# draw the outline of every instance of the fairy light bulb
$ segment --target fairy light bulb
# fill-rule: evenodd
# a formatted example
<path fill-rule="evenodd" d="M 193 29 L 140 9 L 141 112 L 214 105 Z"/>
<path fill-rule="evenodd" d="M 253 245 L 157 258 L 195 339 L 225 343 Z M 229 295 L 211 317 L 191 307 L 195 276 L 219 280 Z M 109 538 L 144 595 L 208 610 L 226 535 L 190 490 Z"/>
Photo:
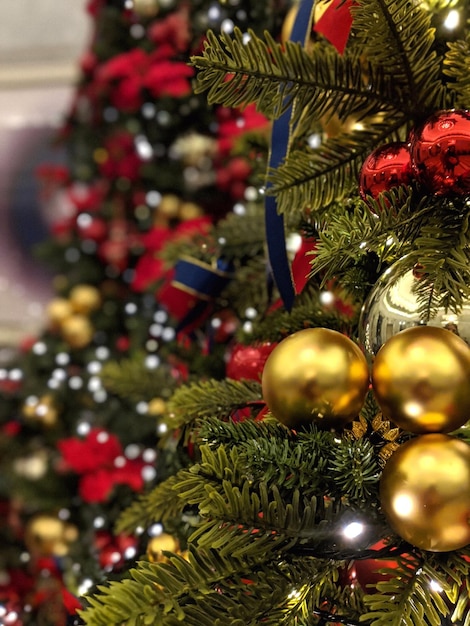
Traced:
<path fill-rule="evenodd" d="M 364 531 L 364 525 L 359 522 L 351 522 L 344 528 L 342 532 L 343 536 L 347 539 L 354 539 L 360 536 Z"/>
<path fill-rule="evenodd" d="M 448 30 L 454 30 L 459 27 L 460 21 L 460 15 L 458 11 L 454 9 L 450 10 L 445 19 L 443 23 L 444 27 Z"/>

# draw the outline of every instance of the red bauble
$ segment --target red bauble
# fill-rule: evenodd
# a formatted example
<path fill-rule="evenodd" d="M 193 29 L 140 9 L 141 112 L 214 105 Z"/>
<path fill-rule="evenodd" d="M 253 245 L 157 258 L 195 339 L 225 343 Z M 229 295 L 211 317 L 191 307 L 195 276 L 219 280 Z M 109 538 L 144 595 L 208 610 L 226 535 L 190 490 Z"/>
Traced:
<path fill-rule="evenodd" d="M 380 147 L 373 151 L 366 159 L 361 169 L 359 180 L 359 191 L 362 199 L 366 201 L 368 195 L 377 200 L 380 193 L 401 185 L 410 185 L 412 178 L 411 162 L 408 144 L 403 142 L 395 142 Z"/>
<path fill-rule="evenodd" d="M 278 343 L 264 343 L 251 346 L 236 345 L 233 350 L 228 361 L 226 371 L 227 377 L 236 380 L 246 379 L 249 380 L 260 380 L 265 363 L 267 359 Z"/>
<path fill-rule="evenodd" d="M 355 585 L 358 584 L 367 592 L 369 585 L 376 586 L 378 582 L 387 581 L 392 577 L 392 573 L 378 573 L 382 569 L 389 569 L 393 570 L 397 568 L 397 561 L 392 558 L 384 558 L 380 559 L 370 558 L 371 559 L 355 560 L 342 574 L 342 580 L 343 584 Z M 371 548 L 380 551 L 386 546 L 383 541 L 379 541 Z"/>
<path fill-rule="evenodd" d="M 470 111 L 464 110 L 449 110 L 435 113 L 424 123 L 413 130 L 410 139 L 410 149 L 412 166 L 416 179 L 420 182 L 431 192 L 437 195 L 455 194 L 460 195 L 470 194 Z"/>
<path fill-rule="evenodd" d="M 83 239 L 87 239 L 98 242 L 103 241 L 106 237 L 108 233 L 108 228 L 107 224 L 103 219 L 95 217 L 89 217 L 89 219 L 84 219 L 80 220 L 80 216 L 77 220 L 77 234 Z"/>

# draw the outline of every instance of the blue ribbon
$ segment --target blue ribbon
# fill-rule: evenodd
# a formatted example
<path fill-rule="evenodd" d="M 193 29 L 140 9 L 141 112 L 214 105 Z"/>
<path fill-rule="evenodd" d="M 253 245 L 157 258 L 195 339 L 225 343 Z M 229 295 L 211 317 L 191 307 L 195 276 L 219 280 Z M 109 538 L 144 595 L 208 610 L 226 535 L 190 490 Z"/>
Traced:
<path fill-rule="evenodd" d="M 275 282 L 286 309 L 291 311 L 295 298 L 295 289 L 286 247 L 284 223 L 283 215 L 278 212 L 276 198 L 266 193 L 265 202 L 265 227 L 269 261 Z M 274 122 L 271 137 L 271 152 L 269 160 L 269 169 L 275 169 L 280 166 L 286 155 L 288 149 L 290 137 L 290 123 L 292 111 L 290 107 L 285 113 Z M 311 25 L 314 0 L 301 0 L 299 6 L 292 30 L 290 40 L 304 45 Z M 267 192 L 271 186 L 271 182 L 267 182 Z"/>
<path fill-rule="evenodd" d="M 188 327 L 198 322 L 205 313 L 210 302 L 220 294 L 233 277 L 233 266 L 230 262 L 223 259 L 217 259 L 215 267 L 190 257 L 181 257 L 175 266 L 175 273 L 172 284 L 185 292 L 195 296 L 198 300 L 180 321 L 176 329 L 179 332 Z"/>
<path fill-rule="evenodd" d="M 185 257 L 179 259 L 175 267 L 175 275 L 172 283 L 183 290 L 196 296 L 200 299 L 208 301 L 219 295 L 226 286 L 233 276 L 233 269 L 229 263 L 222 259 L 218 259 L 214 267 L 196 259 Z"/>

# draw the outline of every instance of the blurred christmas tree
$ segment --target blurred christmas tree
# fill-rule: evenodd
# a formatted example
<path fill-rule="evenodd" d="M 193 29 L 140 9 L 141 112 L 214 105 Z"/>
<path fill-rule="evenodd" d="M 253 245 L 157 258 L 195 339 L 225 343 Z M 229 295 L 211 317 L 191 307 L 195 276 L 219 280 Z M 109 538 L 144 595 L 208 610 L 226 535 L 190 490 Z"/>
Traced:
<path fill-rule="evenodd" d="M 88 626 L 144 624 L 317 625 L 337 624 L 378 626 L 470 624 L 470 438 L 468 426 L 470 361 L 468 200 L 470 195 L 469 7 L 465 1 L 362 0 L 330 2 L 315 8 L 310 0 L 301 1 L 292 27 L 292 42 L 278 43 L 270 36 L 237 29 L 222 35 L 209 34 L 204 51 L 192 59 L 198 71 L 196 91 L 208 94 L 209 102 L 228 106 L 253 105 L 274 122 L 266 207 L 267 246 L 277 287 L 289 309 L 258 297 L 266 283 L 246 284 L 252 298 L 252 319 L 240 329 L 228 359 L 226 380 L 193 382 L 174 391 L 162 420 L 179 433 L 182 446 L 191 440 L 193 462 L 126 508 L 117 526 L 128 533 L 153 522 L 168 523 L 184 515 L 198 517 L 185 549 L 155 554 L 149 550 L 127 577 L 99 588 L 81 615 Z M 292 266 L 284 250 L 284 235 L 304 241 Z M 300 268 L 305 260 L 312 263 L 312 277 L 307 283 Z M 340 288 L 352 307 L 333 301 Z"/>
<path fill-rule="evenodd" d="M 251 184 L 263 170 L 269 135 L 268 121 L 251 106 L 242 112 L 219 105 L 208 105 L 204 94 L 194 95 L 191 86 L 195 71 L 189 64 L 190 56 L 201 52 L 207 28 L 225 31 L 252 26 L 259 32 L 280 30 L 286 10 L 284 0 L 257 3 L 179 2 L 172 0 L 91 0 L 87 6 L 95 27 L 90 47 L 81 60 L 82 77 L 59 141 L 69 150 L 69 166 L 58 168 L 45 164 L 40 170 L 45 202 L 60 208 L 50 239 L 39 252 L 54 270 L 57 296 L 49 305 L 46 331 L 21 347 L 14 361 L 1 369 L 0 494 L 2 508 L 0 570 L 0 621 L 12 625 L 64 624 L 79 604 L 74 597 L 132 562 L 153 537 L 162 533 L 162 525 L 143 526 L 139 535 L 112 532 L 117 515 L 140 492 L 188 465 L 193 443 L 183 448 L 162 418 L 172 391 L 183 383 L 209 376 L 218 380 L 225 375 L 225 345 L 246 317 L 251 290 L 240 290 L 240 277 L 252 277 L 255 292 L 265 271 L 262 204 L 259 189 Z M 164 526 L 183 538 L 191 532 L 191 515 Z M 223 295 L 229 288 L 236 298 Z"/>

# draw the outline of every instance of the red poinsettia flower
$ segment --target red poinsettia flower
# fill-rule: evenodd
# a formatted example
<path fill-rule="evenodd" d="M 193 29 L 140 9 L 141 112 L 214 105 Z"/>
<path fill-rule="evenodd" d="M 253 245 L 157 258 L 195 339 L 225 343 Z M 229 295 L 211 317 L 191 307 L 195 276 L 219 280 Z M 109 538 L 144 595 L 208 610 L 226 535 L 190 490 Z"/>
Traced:
<path fill-rule="evenodd" d="M 194 69 L 190 67 L 185 63 L 167 60 L 159 60 L 150 67 L 143 81 L 143 84 L 155 98 L 166 96 L 177 98 L 191 94 L 191 80 L 194 75 Z"/>
<path fill-rule="evenodd" d="M 229 109 L 225 107 L 219 107 L 217 111 L 217 116 L 219 124 L 218 131 L 218 138 L 219 154 L 226 155 L 232 151 L 236 139 L 242 134 L 252 130 L 269 129 L 269 121 L 260 113 L 256 109 L 255 104 L 247 106 L 244 110 L 236 109 Z"/>
<path fill-rule="evenodd" d="M 105 569 L 112 569 L 121 566 L 124 562 L 126 557 L 135 555 L 137 548 L 137 541 L 135 537 L 125 534 L 113 535 L 107 531 L 98 531 L 95 536 L 95 546 L 98 552 L 98 556 L 101 567 Z"/>
<path fill-rule="evenodd" d="M 57 444 L 67 466 L 79 474 L 95 471 L 103 467 L 112 467 L 115 458 L 122 454 L 122 447 L 117 437 L 102 429 L 93 428 L 84 439 L 73 437 L 61 441 Z"/>
<path fill-rule="evenodd" d="M 109 179 L 122 177 L 132 181 L 138 180 L 140 173 L 140 169 L 143 163 L 138 154 L 135 148 L 133 135 L 125 131 L 119 131 L 109 136 L 104 143 L 104 148 L 106 152 L 107 156 L 99 165 L 100 173 Z"/>
<path fill-rule="evenodd" d="M 60 441 L 58 447 L 62 454 L 66 468 L 70 469 L 81 475 L 79 483 L 79 494 L 85 502 L 102 502 L 108 499 L 115 485 L 124 484 L 139 492 L 144 484 L 142 473 L 144 462 L 140 459 L 129 460 L 124 456 L 121 444 L 117 437 L 102 429 L 96 428 L 91 430 L 84 439 L 74 437 Z"/>
<path fill-rule="evenodd" d="M 170 278 L 170 273 L 165 269 L 163 261 L 159 256 L 159 252 L 170 239 L 174 240 L 185 238 L 190 238 L 197 234 L 207 232 L 211 224 L 209 217 L 201 217 L 181 222 L 175 229 L 171 230 L 165 227 L 154 227 L 142 237 L 141 242 L 146 250 L 141 256 L 136 266 L 133 280 L 131 287 L 136 291 L 141 292 L 148 288 L 150 285 L 163 278 Z"/>
<path fill-rule="evenodd" d="M 157 47 L 160 52 L 162 46 L 169 46 L 170 54 L 177 52 L 184 52 L 189 46 L 191 35 L 190 31 L 189 14 L 186 6 L 180 10 L 172 13 L 162 20 L 158 20 L 151 25 L 148 31 L 148 37 Z"/>

